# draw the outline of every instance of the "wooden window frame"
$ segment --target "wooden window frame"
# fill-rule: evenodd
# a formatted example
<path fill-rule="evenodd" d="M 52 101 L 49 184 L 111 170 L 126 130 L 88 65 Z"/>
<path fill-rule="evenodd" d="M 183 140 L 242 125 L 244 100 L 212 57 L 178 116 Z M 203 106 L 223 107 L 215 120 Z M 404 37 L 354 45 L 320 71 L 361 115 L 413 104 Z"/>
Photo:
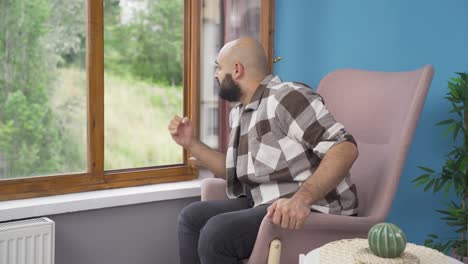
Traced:
<path fill-rule="evenodd" d="M 190 180 L 198 177 L 198 169 L 189 161 L 190 155 L 185 149 L 183 153 L 183 164 L 107 171 L 104 170 L 104 41 L 103 0 L 87 0 L 87 60 L 88 112 L 87 116 L 88 150 L 87 172 L 75 174 L 53 175 L 14 179 L 0 180 L 0 201 L 71 193 L 168 182 Z M 201 0 L 184 0 L 184 114 L 189 117 L 198 129 L 199 119 L 200 35 Z M 260 38 L 268 57 L 271 70 L 273 64 L 274 0 L 261 0 Z M 195 129 L 196 137 L 199 138 L 199 130 Z"/>

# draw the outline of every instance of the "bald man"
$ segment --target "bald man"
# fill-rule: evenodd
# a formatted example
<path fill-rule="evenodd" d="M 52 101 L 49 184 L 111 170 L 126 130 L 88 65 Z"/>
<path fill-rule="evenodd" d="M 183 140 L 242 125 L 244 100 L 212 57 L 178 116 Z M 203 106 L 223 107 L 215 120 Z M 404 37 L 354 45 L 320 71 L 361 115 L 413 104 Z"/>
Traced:
<path fill-rule="evenodd" d="M 309 87 L 301 83 L 283 82 L 277 77 L 268 74 L 268 64 L 262 45 L 253 38 L 241 38 L 228 43 L 222 48 L 217 57 L 215 77 L 219 84 L 219 96 L 226 100 L 239 103 L 231 110 L 229 118 L 231 133 L 227 154 L 209 148 L 193 137 L 191 120 L 175 116 L 168 126 L 174 140 L 186 149 L 217 176 L 226 178 L 228 200 L 196 202 L 183 209 L 178 220 L 179 251 L 181 264 L 195 263 L 216 264 L 240 263 L 251 254 L 262 219 L 267 216 L 274 224 L 286 229 L 300 229 L 311 211 L 330 214 L 353 215 L 357 213 L 357 197 L 355 185 L 350 181 L 349 170 L 359 154 L 355 140 L 327 110 L 321 97 Z"/>

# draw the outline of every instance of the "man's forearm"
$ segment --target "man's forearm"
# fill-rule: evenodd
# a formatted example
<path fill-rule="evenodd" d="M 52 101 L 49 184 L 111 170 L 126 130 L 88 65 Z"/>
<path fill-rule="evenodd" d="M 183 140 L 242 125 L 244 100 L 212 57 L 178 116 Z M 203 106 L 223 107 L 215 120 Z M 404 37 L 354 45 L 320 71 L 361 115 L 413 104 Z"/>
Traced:
<path fill-rule="evenodd" d="M 225 178 L 226 170 L 225 159 L 226 161 L 226 155 L 207 146 L 199 141 L 195 141 L 189 149 L 188 149 L 201 165 L 206 168 L 213 172 L 215 176 Z"/>
<path fill-rule="evenodd" d="M 311 205 L 315 202 L 321 199 L 338 185 L 348 173 L 352 165 L 358 156 L 358 152 L 357 148 L 353 143 L 345 141 L 332 147 L 324 157 L 317 169 L 312 176 L 307 179 L 293 197 L 303 200 L 307 204 Z"/>

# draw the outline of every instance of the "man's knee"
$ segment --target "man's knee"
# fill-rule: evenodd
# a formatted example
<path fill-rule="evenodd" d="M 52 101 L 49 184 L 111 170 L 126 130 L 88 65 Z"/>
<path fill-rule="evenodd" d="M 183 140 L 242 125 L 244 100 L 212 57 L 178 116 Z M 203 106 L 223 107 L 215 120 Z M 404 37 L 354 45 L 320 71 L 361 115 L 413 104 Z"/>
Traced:
<path fill-rule="evenodd" d="M 230 232 L 233 227 L 226 220 L 221 214 L 210 219 L 201 230 L 199 240 L 198 248 L 199 256 L 202 258 L 208 254 L 212 254 L 221 250 L 223 251 L 229 248 L 229 243 L 232 238 Z"/>
<path fill-rule="evenodd" d="M 203 202 L 194 202 L 182 209 L 182 210 L 178 216 L 178 226 L 183 225 L 192 228 L 196 228 L 201 229 L 203 226 L 202 222 L 203 208 Z"/>

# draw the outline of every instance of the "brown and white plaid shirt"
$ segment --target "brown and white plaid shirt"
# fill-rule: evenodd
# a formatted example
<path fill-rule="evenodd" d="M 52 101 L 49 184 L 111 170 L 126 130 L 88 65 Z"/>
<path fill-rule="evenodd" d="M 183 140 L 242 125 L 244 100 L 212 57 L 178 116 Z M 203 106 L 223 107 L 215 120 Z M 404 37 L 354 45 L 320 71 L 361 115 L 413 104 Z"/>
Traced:
<path fill-rule="evenodd" d="M 230 140 L 226 158 L 227 195 L 231 198 L 235 198 L 245 194 L 250 189 L 255 206 L 271 203 L 281 197 L 289 197 L 297 191 L 303 182 L 313 175 L 320 162 L 330 148 L 336 144 L 345 141 L 356 143 L 353 137 L 344 128 L 342 124 L 338 123 L 325 107 L 323 100 L 318 94 L 304 84 L 288 82 L 282 82 L 279 78 L 269 75 L 261 83 L 253 95 L 250 103 L 245 106 L 239 103 L 230 112 L 229 121 L 231 129 Z M 312 205 L 311 209 L 321 212 L 330 214 L 351 215 L 356 214 L 358 205 L 355 185 L 351 183 L 349 173 L 342 182 L 322 199 Z"/>

